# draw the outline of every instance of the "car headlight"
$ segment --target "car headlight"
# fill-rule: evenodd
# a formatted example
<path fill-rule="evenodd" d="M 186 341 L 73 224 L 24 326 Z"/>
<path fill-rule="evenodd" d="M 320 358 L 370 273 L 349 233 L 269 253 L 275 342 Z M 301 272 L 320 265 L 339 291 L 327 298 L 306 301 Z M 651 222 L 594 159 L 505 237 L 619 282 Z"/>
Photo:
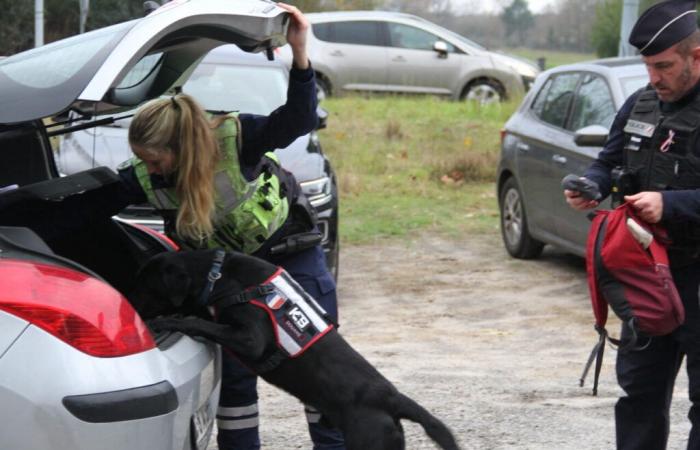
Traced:
<path fill-rule="evenodd" d="M 306 181 L 300 183 L 303 192 L 309 200 L 312 206 L 318 207 L 331 201 L 332 197 L 332 185 L 330 177 L 322 177 L 317 179 Z"/>

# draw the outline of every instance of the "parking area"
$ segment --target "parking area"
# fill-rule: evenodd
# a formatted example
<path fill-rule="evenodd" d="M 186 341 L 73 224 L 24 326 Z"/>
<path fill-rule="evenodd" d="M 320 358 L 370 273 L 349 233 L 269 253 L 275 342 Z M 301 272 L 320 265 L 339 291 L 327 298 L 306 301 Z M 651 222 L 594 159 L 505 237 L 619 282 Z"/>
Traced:
<path fill-rule="evenodd" d="M 453 430 L 465 449 L 578 449 L 583 442 L 590 449 L 614 448 L 613 407 L 619 392 L 614 376 L 615 350 L 607 349 L 597 398 L 591 395 L 591 375 L 582 389 L 577 385 L 581 370 L 596 339 L 587 290 L 583 260 L 548 247 L 538 261 L 515 260 L 506 254 L 498 235 L 467 236 L 458 241 L 442 239 L 424 234 L 409 242 L 377 243 L 342 248 L 339 287 L 341 330 L 344 337 L 400 389 L 445 421 Z M 295 399 L 261 382 L 261 433 L 264 449 L 310 448 L 301 407 Z M 687 377 L 680 375 L 676 391 L 669 448 L 684 448 L 689 426 L 687 422 Z M 404 421 L 408 449 L 435 448 L 419 427 Z M 612 318 L 608 329 L 617 334 L 617 322 Z M 213 441 L 209 450 L 217 449 Z"/>

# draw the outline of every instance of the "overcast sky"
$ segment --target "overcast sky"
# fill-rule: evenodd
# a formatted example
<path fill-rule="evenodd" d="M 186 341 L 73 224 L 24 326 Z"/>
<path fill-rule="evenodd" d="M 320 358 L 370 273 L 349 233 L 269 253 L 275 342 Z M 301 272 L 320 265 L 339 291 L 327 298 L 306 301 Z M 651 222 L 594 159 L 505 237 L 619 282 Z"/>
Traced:
<path fill-rule="evenodd" d="M 499 13 L 502 11 L 503 5 L 508 5 L 513 1 L 509 0 L 451 0 L 452 5 L 461 12 L 492 12 Z M 558 0 L 528 0 L 528 2 L 530 9 L 533 13 L 540 13 L 549 7 L 556 4 Z"/>

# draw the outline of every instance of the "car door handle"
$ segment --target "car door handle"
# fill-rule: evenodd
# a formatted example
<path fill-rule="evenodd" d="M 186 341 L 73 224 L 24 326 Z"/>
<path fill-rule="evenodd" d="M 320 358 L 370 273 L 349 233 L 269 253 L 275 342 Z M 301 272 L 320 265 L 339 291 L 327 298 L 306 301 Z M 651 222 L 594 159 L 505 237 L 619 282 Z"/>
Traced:
<path fill-rule="evenodd" d="M 342 57 L 345 56 L 343 52 L 340 50 L 336 50 L 332 52 L 331 51 L 330 56 L 338 57 Z"/>
<path fill-rule="evenodd" d="M 396 56 L 393 58 L 392 59 L 393 62 L 406 62 L 406 59 L 402 56 L 398 55 L 400 56 Z"/>
<path fill-rule="evenodd" d="M 521 151 L 523 152 L 527 152 L 530 150 L 530 146 L 527 144 L 522 142 L 518 142 L 516 145 L 516 148 Z"/>
<path fill-rule="evenodd" d="M 567 162 L 567 158 L 563 156 L 559 155 L 554 155 L 553 157 L 552 155 L 552 160 L 556 163 L 560 164 L 564 164 Z"/>

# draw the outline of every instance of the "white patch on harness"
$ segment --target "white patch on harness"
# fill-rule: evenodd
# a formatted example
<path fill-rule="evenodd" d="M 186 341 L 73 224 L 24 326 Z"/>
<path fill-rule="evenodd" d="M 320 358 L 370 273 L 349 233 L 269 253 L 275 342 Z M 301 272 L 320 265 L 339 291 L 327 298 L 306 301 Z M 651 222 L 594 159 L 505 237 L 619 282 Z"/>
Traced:
<path fill-rule="evenodd" d="M 253 300 L 252 304 L 266 309 L 274 322 L 278 346 L 291 357 L 298 356 L 334 327 L 325 318 L 328 313 L 282 269 L 279 269 L 277 273 L 263 285 L 273 285 L 274 291 L 270 293 L 261 301 Z"/>
<path fill-rule="evenodd" d="M 624 128 L 624 132 L 637 135 L 648 138 L 652 137 L 656 127 L 654 124 L 647 123 L 635 120 L 629 119 L 626 124 Z"/>

